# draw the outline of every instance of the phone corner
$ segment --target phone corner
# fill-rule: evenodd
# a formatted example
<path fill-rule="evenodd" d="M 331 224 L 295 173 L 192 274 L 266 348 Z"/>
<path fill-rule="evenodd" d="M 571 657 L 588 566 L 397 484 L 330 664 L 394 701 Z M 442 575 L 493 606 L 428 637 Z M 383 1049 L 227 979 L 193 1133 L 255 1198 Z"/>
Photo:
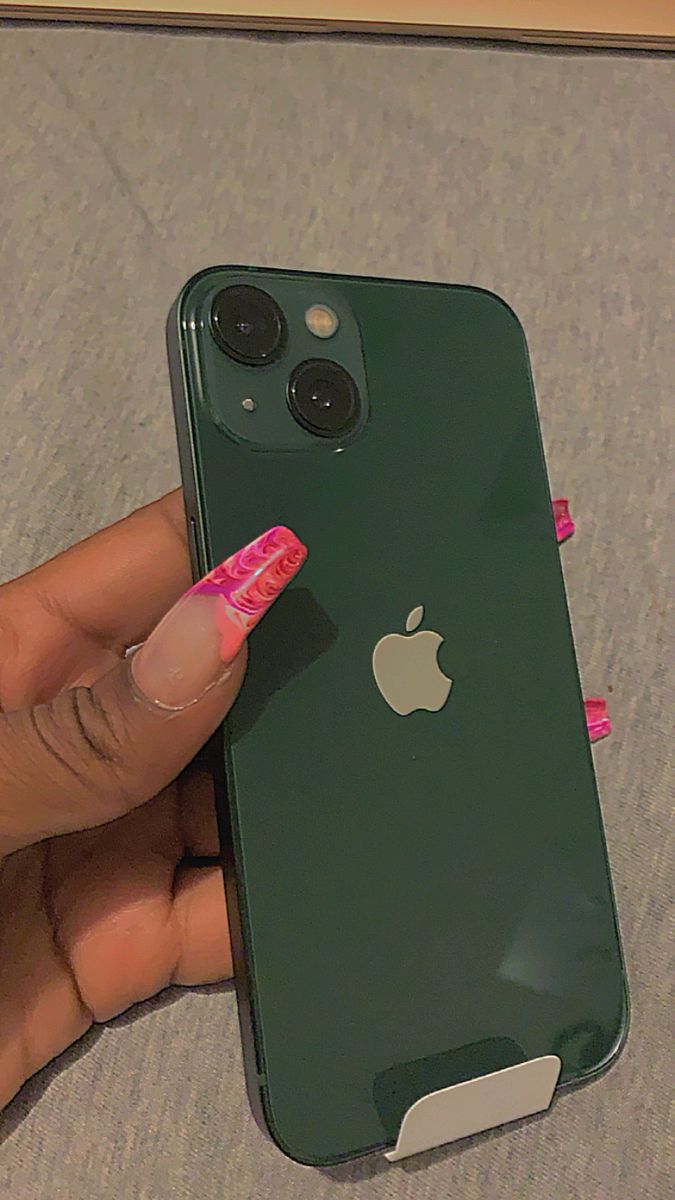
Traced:
<path fill-rule="evenodd" d="M 236 264 L 228 263 L 211 265 L 200 269 L 189 276 L 180 289 L 170 308 L 167 320 L 167 328 L 178 327 L 183 319 L 191 297 L 194 291 L 200 287 L 204 280 L 215 274 L 219 275 L 229 272 L 237 274 L 251 269 Z"/>
<path fill-rule="evenodd" d="M 273 1114 L 267 1091 L 263 1084 L 257 1091 L 255 1101 L 249 1089 L 249 1099 L 257 1125 L 268 1139 L 285 1158 L 297 1165 L 307 1168 L 320 1169 L 336 1165 L 341 1160 L 319 1154 L 302 1145 L 282 1132 Z"/>
<path fill-rule="evenodd" d="M 522 341 L 527 345 L 527 338 L 523 322 L 511 303 L 500 294 L 493 290 L 476 286 L 471 289 L 475 294 L 499 309 L 503 317 L 514 327 Z"/>
<path fill-rule="evenodd" d="M 165 323 L 165 338 L 168 351 L 170 356 L 178 341 L 179 313 L 179 309 L 182 291 L 173 301 L 168 311 Z"/>
<path fill-rule="evenodd" d="M 338 1151 L 319 1150 L 316 1146 L 310 1146 L 298 1131 L 293 1132 L 282 1128 L 282 1124 L 275 1115 L 266 1084 L 261 1080 L 254 1099 L 249 1088 L 249 1100 L 252 1106 L 256 1122 L 263 1133 L 288 1160 L 302 1167 L 323 1170 L 338 1167 L 358 1159 L 362 1159 L 379 1150 L 385 1151 L 386 1144 Z"/>
<path fill-rule="evenodd" d="M 627 980 L 624 975 L 621 1003 L 615 1030 L 610 1046 L 599 1058 L 590 1063 L 572 1078 L 564 1081 L 559 1087 L 564 1091 L 569 1087 L 574 1087 L 593 1082 L 606 1074 L 618 1061 L 622 1055 L 628 1041 L 631 1022 L 631 1006 Z"/>
<path fill-rule="evenodd" d="M 187 300 L 196 286 L 215 269 L 212 267 L 205 267 L 194 273 L 184 282 L 179 291 L 170 308 L 166 326 L 178 325 L 185 308 Z"/>
<path fill-rule="evenodd" d="M 622 1055 L 628 1041 L 631 1023 L 631 1005 L 627 978 L 624 973 L 622 993 L 622 1006 L 615 1036 L 610 1048 L 602 1060 L 596 1065 L 591 1077 L 595 1077 L 611 1069 L 617 1062 Z"/>

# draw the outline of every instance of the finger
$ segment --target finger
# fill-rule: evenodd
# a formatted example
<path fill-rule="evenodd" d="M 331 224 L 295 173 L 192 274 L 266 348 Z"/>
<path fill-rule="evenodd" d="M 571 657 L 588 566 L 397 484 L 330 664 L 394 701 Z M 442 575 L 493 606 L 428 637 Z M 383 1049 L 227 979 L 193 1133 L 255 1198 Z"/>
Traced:
<path fill-rule="evenodd" d="M 91 1016 L 87 1012 L 64 964 L 51 924 L 43 907 L 45 843 L 5 859 L 0 865 L 0 994 L 0 1111 L 29 1076 L 83 1034 L 91 1023 Z"/>
<path fill-rule="evenodd" d="M 213 982 L 231 977 L 233 969 L 231 947 L 226 910 L 222 871 L 219 867 L 199 868 L 178 868 L 174 888 L 174 916 L 178 937 L 178 953 L 173 969 L 171 982 L 187 986 Z"/>
<path fill-rule="evenodd" d="M 96 830 L 31 847 L 2 861 L 0 872 L 0 910 L 10 918 L 0 925 L 0 1008 L 3 1018 L 0 1042 L 0 1110 L 30 1076 L 83 1034 L 93 1021 L 105 1021 L 172 983 L 194 985 L 229 978 L 232 972 L 230 942 L 221 870 L 176 867 L 177 838 L 162 813 L 171 811 L 171 796 L 166 796 L 127 817 L 136 828 L 124 830 L 125 820 L 106 830 Z M 113 835 L 107 848 L 102 840 L 107 832 Z"/>
<path fill-rule="evenodd" d="M 139 651 L 88 688 L 80 687 L 64 692 L 46 705 L 9 713 L 0 719 L 0 854 L 45 837 L 105 823 L 144 802 L 177 776 L 219 724 L 239 691 L 244 669 L 246 636 L 301 566 L 307 552 L 293 533 L 277 526 L 237 552 L 187 592 L 159 624 Z"/>
<path fill-rule="evenodd" d="M 134 903 L 131 911 L 120 917 L 120 911 L 97 915 L 86 935 L 70 925 L 81 925 L 65 916 L 59 932 L 83 1004 L 96 1022 L 109 1020 L 133 1004 L 149 998 L 173 983 L 188 986 L 218 981 L 232 976 L 232 961 L 222 873 L 220 868 L 179 867 L 175 874 L 169 864 L 161 864 L 149 880 L 145 862 L 140 880 L 142 896 L 130 875 L 125 884 L 133 886 Z"/>
<path fill-rule="evenodd" d="M 195 766 L 177 781 L 178 813 L 182 844 L 187 855 L 194 858 L 213 857 L 219 855 L 219 840 L 216 816 L 213 776 L 205 767 Z"/>
<path fill-rule="evenodd" d="M 109 670 L 128 646 L 140 643 L 191 581 L 181 491 L 177 491 L 138 511 L 0 589 L 0 707 L 6 711 L 47 702 L 65 688 L 90 683 Z"/>
<path fill-rule="evenodd" d="M 111 825 L 44 842 L 46 853 L 45 882 L 36 894 L 44 896 L 53 925 L 55 939 L 82 1004 L 95 1021 L 106 1021 L 131 1005 L 157 993 L 172 982 L 203 983 L 231 974 L 229 939 L 222 876 L 219 868 L 192 868 L 181 862 L 181 834 L 177 823 L 175 787 Z M 24 858 L 41 848 L 32 847 L 4 861 Z"/>
<path fill-rule="evenodd" d="M 71 640 L 74 630 L 104 648 L 118 651 L 143 641 L 160 618 L 190 584 L 191 578 L 182 492 L 178 489 L 78 544 L 7 585 L 7 605 L 17 609 L 19 620 L 22 608 L 36 605 L 58 623 L 54 631 Z M 20 592 L 21 602 L 14 600 Z"/>

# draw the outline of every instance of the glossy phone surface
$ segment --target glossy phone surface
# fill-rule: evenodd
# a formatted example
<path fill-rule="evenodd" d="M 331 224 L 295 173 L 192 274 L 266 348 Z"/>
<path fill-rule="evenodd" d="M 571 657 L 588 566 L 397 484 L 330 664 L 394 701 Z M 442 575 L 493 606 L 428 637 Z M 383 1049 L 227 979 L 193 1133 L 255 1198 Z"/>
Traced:
<path fill-rule="evenodd" d="M 621 1046 L 627 1022 L 627 998 L 608 865 L 523 331 L 511 310 L 498 297 L 474 288 L 227 267 L 204 271 L 186 285 L 169 318 L 169 347 L 184 480 L 198 570 L 208 569 L 271 525 L 288 524 L 310 549 L 304 570 L 251 637 L 249 675 L 225 728 L 225 786 L 219 798 L 223 831 L 231 830 L 234 864 L 230 898 L 250 1096 L 275 1141 L 289 1156 L 312 1165 L 337 1162 L 395 1142 L 404 1112 L 420 1095 L 551 1052 L 562 1058 L 561 1084 L 589 1077 L 608 1064 Z M 281 312 L 279 339 L 269 359 L 251 366 L 239 354 L 258 317 L 233 318 L 231 289 L 255 287 L 273 298 L 265 334 Z M 312 376 L 297 405 L 288 381 L 317 359 L 349 374 L 354 391 Z M 319 339 L 306 325 L 318 305 L 322 333 L 334 313 L 338 331 Z M 344 420 L 342 432 L 327 434 L 321 423 Z"/>

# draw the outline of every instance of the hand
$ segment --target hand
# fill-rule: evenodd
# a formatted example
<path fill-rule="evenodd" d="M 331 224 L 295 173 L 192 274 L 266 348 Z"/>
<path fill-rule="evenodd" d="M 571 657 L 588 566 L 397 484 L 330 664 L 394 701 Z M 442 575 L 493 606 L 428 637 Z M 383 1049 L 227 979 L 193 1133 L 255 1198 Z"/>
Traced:
<path fill-rule="evenodd" d="M 189 858 L 217 855 L 218 844 L 210 777 L 196 765 L 185 769 L 228 711 L 239 689 L 245 668 L 245 636 L 302 563 L 305 551 L 289 531 L 276 528 L 230 559 L 175 603 L 191 582 L 181 496 L 177 491 L 0 588 L 0 1107 L 7 1103 L 27 1078 L 83 1034 L 93 1022 L 104 1021 L 168 985 L 211 982 L 231 975 L 231 956 L 220 868 L 190 865 Z"/>

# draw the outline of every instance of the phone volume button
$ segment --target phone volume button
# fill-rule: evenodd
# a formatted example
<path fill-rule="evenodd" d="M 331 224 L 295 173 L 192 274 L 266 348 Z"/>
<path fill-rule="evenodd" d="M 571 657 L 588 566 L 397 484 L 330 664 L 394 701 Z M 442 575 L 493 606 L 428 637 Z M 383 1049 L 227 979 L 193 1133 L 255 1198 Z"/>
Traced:
<path fill-rule="evenodd" d="M 188 521 L 188 534 L 189 550 L 193 579 L 196 580 L 202 575 L 198 542 L 196 521 L 194 517 L 190 517 Z"/>

